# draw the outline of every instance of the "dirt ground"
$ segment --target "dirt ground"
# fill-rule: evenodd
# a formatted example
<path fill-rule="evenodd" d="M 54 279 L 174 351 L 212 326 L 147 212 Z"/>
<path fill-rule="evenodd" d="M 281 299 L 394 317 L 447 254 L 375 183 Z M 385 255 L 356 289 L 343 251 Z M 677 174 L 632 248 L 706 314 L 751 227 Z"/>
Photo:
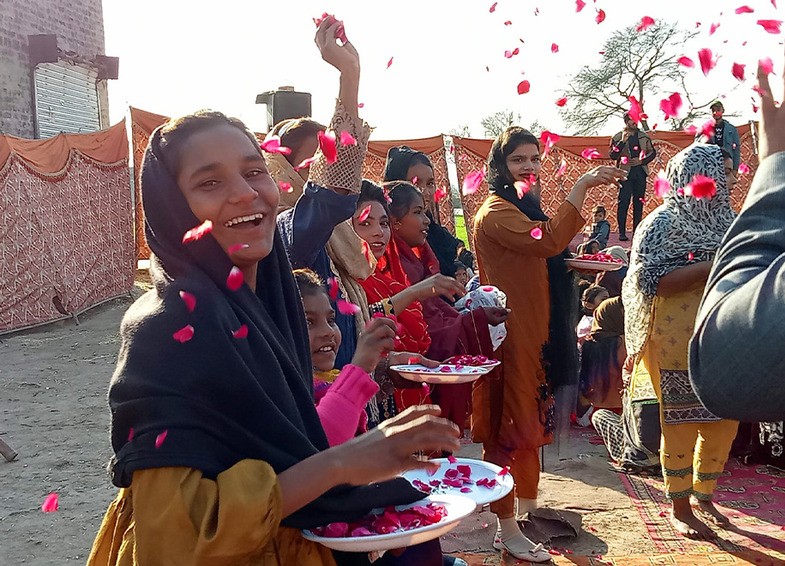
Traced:
<path fill-rule="evenodd" d="M 78 326 L 72 321 L 59 322 L 37 329 L 0 337 L 0 436 L 20 454 L 15 462 L 0 461 L 0 565 L 23 564 L 47 565 L 84 563 L 105 509 L 116 493 L 104 469 L 111 454 L 108 431 L 107 386 L 114 367 L 119 346 L 118 327 L 131 299 L 118 299 L 82 315 Z M 563 545 L 579 555 L 616 555 L 641 554 L 655 551 L 638 516 L 616 475 L 609 470 L 604 449 L 576 439 L 562 445 L 558 457 L 553 450 L 546 454 L 540 501 L 543 506 L 578 511 L 584 515 L 584 530 L 579 537 Z M 445 551 L 466 537 L 479 541 L 477 550 L 491 551 L 493 529 L 492 516 L 487 512 L 474 514 L 455 531 L 454 541 L 445 540 Z M 61 506 L 56 513 L 43 514 L 39 508 L 49 492 L 58 492 Z M 479 457 L 479 446 L 469 444 L 460 455 Z"/>

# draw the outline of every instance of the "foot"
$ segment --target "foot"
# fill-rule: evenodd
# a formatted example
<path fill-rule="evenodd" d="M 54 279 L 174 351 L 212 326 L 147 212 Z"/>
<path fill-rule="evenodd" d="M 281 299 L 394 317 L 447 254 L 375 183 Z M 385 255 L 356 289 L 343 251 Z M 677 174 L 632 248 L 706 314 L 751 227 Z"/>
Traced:
<path fill-rule="evenodd" d="M 706 515 L 715 525 L 722 527 L 727 527 L 731 525 L 730 520 L 718 510 L 711 500 L 697 500 L 697 503 L 692 505 L 704 515 Z"/>
<path fill-rule="evenodd" d="M 709 539 L 714 538 L 714 533 L 709 526 L 702 522 L 692 513 L 691 509 L 684 511 L 679 511 L 672 509 L 670 516 L 670 521 L 675 530 L 682 535 L 688 538 L 695 539 Z"/>
<path fill-rule="evenodd" d="M 630 239 L 624 234 L 622 234 L 619 236 L 619 240 L 622 241 L 627 241 Z"/>
<path fill-rule="evenodd" d="M 532 563 L 544 563 L 551 561 L 551 556 L 547 549 L 540 543 L 535 544 L 522 533 L 517 536 L 502 540 L 501 530 L 497 530 L 493 543 L 493 547 L 498 550 L 503 550 L 517 559 L 521 560 L 525 560 Z"/>

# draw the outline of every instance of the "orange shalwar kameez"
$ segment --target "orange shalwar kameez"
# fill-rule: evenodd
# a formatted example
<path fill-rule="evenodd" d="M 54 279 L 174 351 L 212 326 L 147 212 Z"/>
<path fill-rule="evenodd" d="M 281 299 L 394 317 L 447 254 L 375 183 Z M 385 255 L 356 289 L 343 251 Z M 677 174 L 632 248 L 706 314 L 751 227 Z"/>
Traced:
<path fill-rule="evenodd" d="M 514 515 L 514 496 L 526 499 L 536 499 L 540 470 L 538 448 L 552 441 L 552 435 L 545 433 L 543 412 L 547 407 L 538 401 L 540 386 L 546 382 L 540 353 L 549 336 L 550 304 L 547 258 L 561 253 L 586 222 L 570 202 L 564 202 L 549 221 L 532 221 L 511 203 L 492 194 L 481 206 L 474 219 L 474 246 L 481 282 L 499 287 L 507 296 L 507 307 L 512 310 L 507 321 L 508 336 L 496 354 L 502 363 L 499 369 L 476 383 L 473 392 L 472 434 L 475 441 L 484 443 L 484 458 L 501 466 L 510 466 L 517 489 L 507 497 L 491 505 L 491 510 L 502 518 Z M 543 232 L 539 240 L 530 234 L 535 227 Z"/>

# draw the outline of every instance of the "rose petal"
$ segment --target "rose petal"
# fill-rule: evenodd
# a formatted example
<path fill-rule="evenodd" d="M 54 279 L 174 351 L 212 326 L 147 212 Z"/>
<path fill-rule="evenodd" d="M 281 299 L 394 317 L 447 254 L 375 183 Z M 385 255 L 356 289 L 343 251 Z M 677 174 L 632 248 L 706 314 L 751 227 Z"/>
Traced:
<path fill-rule="evenodd" d="M 180 298 L 182 299 L 186 306 L 188 312 L 193 312 L 195 308 L 196 304 L 196 298 L 194 295 L 183 290 L 182 289 L 179 293 Z"/>
<path fill-rule="evenodd" d="M 551 48 L 551 52 L 554 53 L 558 53 L 559 51 L 559 45 L 555 43 L 552 43 Z"/>
<path fill-rule="evenodd" d="M 690 251 L 687 255 L 687 259 L 690 261 L 693 261 L 694 259 L 694 253 Z"/>
<path fill-rule="evenodd" d="M 671 190 L 671 186 L 668 180 L 664 170 L 661 169 L 658 173 L 654 181 L 654 192 L 656 196 L 662 198 Z"/>
<path fill-rule="evenodd" d="M 779 34 L 781 31 L 782 20 L 765 19 L 757 20 L 757 24 L 761 26 L 765 31 L 771 34 Z"/>
<path fill-rule="evenodd" d="M 738 63 L 732 63 L 732 74 L 736 79 L 740 81 L 744 81 L 745 75 L 745 65 Z"/>
<path fill-rule="evenodd" d="M 713 23 L 712 25 L 711 23 L 709 35 L 713 35 L 720 26 L 720 23 Z"/>
<path fill-rule="evenodd" d="M 440 187 L 435 190 L 434 195 L 434 202 L 437 203 L 445 197 L 448 195 L 446 188 Z"/>
<path fill-rule="evenodd" d="M 561 97 L 563 98 L 559 98 L 555 103 L 558 107 L 564 107 L 566 104 L 568 99 L 566 98 L 568 97 Z"/>
<path fill-rule="evenodd" d="M 683 102 L 680 93 L 673 93 L 668 97 L 660 101 L 660 109 L 665 116 L 665 119 L 677 118 L 683 106 Z"/>
<path fill-rule="evenodd" d="M 314 163 L 318 160 L 316 156 L 312 156 L 312 157 L 304 159 L 301 163 L 294 167 L 294 171 L 298 171 L 302 169 L 308 168 Z"/>
<path fill-rule="evenodd" d="M 201 224 L 185 232 L 182 239 L 182 243 L 186 244 L 200 239 L 213 231 L 213 224 L 211 220 L 207 219 Z"/>
<path fill-rule="evenodd" d="M 699 50 L 698 54 L 701 67 L 703 74 L 706 75 L 716 66 L 716 61 L 711 50 L 712 49 L 704 48 Z"/>
<path fill-rule="evenodd" d="M 529 92 L 531 86 L 529 81 L 527 80 L 523 80 L 518 84 L 517 89 L 518 94 L 525 94 Z"/>
<path fill-rule="evenodd" d="M 343 299 L 339 299 L 337 302 L 337 307 L 340 313 L 344 315 L 354 315 L 360 312 L 360 307 Z"/>
<path fill-rule="evenodd" d="M 478 170 L 470 172 L 466 175 L 463 181 L 462 190 L 463 195 L 470 195 L 475 193 L 480 187 L 485 178 L 485 170 Z"/>
<path fill-rule="evenodd" d="M 505 21 L 504 24 L 506 26 L 508 26 L 512 25 L 512 22 L 509 20 Z"/>
<path fill-rule="evenodd" d="M 655 20 L 648 16 L 643 16 L 640 22 L 636 27 L 636 32 L 641 32 L 645 30 L 655 24 Z"/>
<path fill-rule="evenodd" d="M 469 493 L 473 491 L 472 488 L 468 487 L 462 487 L 460 490 L 461 493 Z"/>
<path fill-rule="evenodd" d="M 238 328 L 238 329 L 232 332 L 232 336 L 236 339 L 242 339 L 247 337 L 248 335 L 248 329 L 247 325 L 243 324 Z"/>
<path fill-rule="evenodd" d="M 694 61 L 688 57 L 685 56 L 681 56 L 677 61 L 679 64 L 685 67 L 689 68 L 693 68 L 695 65 Z"/>
<path fill-rule="evenodd" d="M 250 247 L 250 245 L 246 243 L 242 243 L 238 244 L 235 244 L 231 246 L 227 249 L 227 254 L 232 255 L 244 249 L 246 249 Z"/>
<path fill-rule="evenodd" d="M 389 69 L 393 62 L 394 57 L 391 57 L 387 63 L 386 68 Z"/>
<path fill-rule="evenodd" d="M 133 440 L 134 436 L 134 428 L 132 427 L 130 427 L 128 436 L 127 441 L 129 442 Z"/>
<path fill-rule="evenodd" d="M 535 227 L 530 231 L 530 235 L 533 239 L 538 240 L 542 239 L 543 235 L 542 231 L 539 227 Z"/>
<path fill-rule="evenodd" d="M 643 110 L 635 96 L 628 97 L 630 104 L 629 116 L 637 123 L 640 122 L 643 114 Z"/>
<path fill-rule="evenodd" d="M 357 145 L 357 141 L 348 131 L 344 130 L 340 132 L 340 141 L 342 145 Z"/>
<path fill-rule="evenodd" d="M 457 463 L 457 459 L 452 455 L 449 455 L 447 458 L 449 463 L 451 464 L 455 464 Z"/>
<path fill-rule="evenodd" d="M 599 9 L 595 18 L 596 23 L 598 24 L 602 23 L 605 19 L 606 18 L 606 14 L 604 10 L 600 9 Z"/>
<path fill-rule="evenodd" d="M 563 176 L 566 172 L 567 164 L 565 159 L 562 159 L 561 163 L 556 173 L 556 176 L 559 177 Z"/>
<path fill-rule="evenodd" d="M 738 169 L 738 173 L 741 174 L 746 174 L 750 172 L 751 170 L 749 166 L 745 163 L 740 163 Z"/>
<path fill-rule="evenodd" d="M 290 193 L 293 191 L 292 185 L 290 183 L 283 181 L 279 181 L 278 184 L 279 185 L 279 189 L 281 192 Z"/>
<path fill-rule="evenodd" d="M 735 9 L 735 14 L 753 13 L 754 9 L 747 5 L 743 5 Z"/>
<path fill-rule="evenodd" d="M 773 73 L 773 60 L 769 57 L 765 57 L 759 60 L 759 65 L 761 69 L 765 74 L 769 74 Z"/>
<path fill-rule="evenodd" d="M 581 12 L 585 6 L 586 5 L 584 1 L 582 0 L 576 0 L 576 12 Z"/>
<path fill-rule="evenodd" d="M 59 508 L 59 497 L 57 493 L 51 493 L 47 495 L 41 507 L 42 512 L 49 513 L 57 511 Z"/>
<path fill-rule="evenodd" d="M 164 430 L 164 431 L 157 435 L 155 439 L 155 449 L 159 449 L 165 440 L 168 434 L 168 430 Z"/>
<path fill-rule="evenodd" d="M 226 280 L 226 284 L 228 288 L 232 291 L 236 291 L 240 289 L 244 282 L 244 277 L 241 271 L 237 266 L 233 266 L 228 275 Z"/>
<path fill-rule="evenodd" d="M 358 217 L 358 222 L 365 222 L 368 218 L 370 214 L 371 210 L 371 205 L 367 205 L 369 206 L 364 207 L 360 213 Z"/>
<path fill-rule="evenodd" d="M 320 148 L 328 164 L 336 163 L 337 157 L 336 137 L 334 132 L 326 131 L 319 131 L 317 134 Z"/>
<path fill-rule="evenodd" d="M 490 7 L 489 9 L 489 13 L 494 13 L 498 4 L 498 2 L 494 2 Z"/>
<path fill-rule="evenodd" d="M 498 475 L 504 477 L 502 476 L 506 476 L 509 472 L 510 471 L 509 466 L 505 466 L 499 471 Z"/>
<path fill-rule="evenodd" d="M 193 338 L 194 334 L 194 327 L 190 325 L 187 325 L 172 334 L 173 338 L 180 343 L 184 343 L 189 341 Z"/>
<path fill-rule="evenodd" d="M 332 301 L 336 301 L 338 299 L 339 287 L 338 280 L 334 277 L 330 277 L 328 280 L 328 294 Z"/>
<path fill-rule="evenodd" d="M 716 193 L 716 181 L 712 178 L 697 174 L 693 178 L 691 182 L 685 188 L 685 194 L 690 195 L 695 198 L 700 199 L 711 199 Z"/>
<path fill-rule="evenodd" d="M 602 157 L 598 150 L 594 147 L 589 147 L 584 149 L 581 153 L 581 157 L 585 158 L 590 160 L 595 159 Z"/>
<path fill-rule="evenodd" d="M 543 158 L 548 154 L 550 150 L 560 139 L 560 135 L 551 132 L 547 130 L 545 130 L 541 133 L 540 140 L 541 143 L 544 148 Z"/>
<path fill-rule="evenodd" d="M 281 140 L 278 135 L 268 135 L 265 139 L 260 145 L 260 147 L 264 152 L 271 153 L 278 153 L 286 155 L 291 154 L 292 152 L 291 148 L 286 147 L 280 145 Z"/>
<path fill-rule="evenodd" d="M 514 185 L 518 198 L 522 199 L 529 190 L 531 185 L 525 181 L 518 181 L 514 183 Z"/>

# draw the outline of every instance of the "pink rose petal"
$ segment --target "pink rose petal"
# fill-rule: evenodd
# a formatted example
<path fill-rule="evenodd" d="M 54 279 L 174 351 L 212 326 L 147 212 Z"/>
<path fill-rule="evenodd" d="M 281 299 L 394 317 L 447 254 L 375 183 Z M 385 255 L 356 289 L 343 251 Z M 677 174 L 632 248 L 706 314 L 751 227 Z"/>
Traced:
<path fill-rule="evenodd" d="M 354 315 L 360 312 L 360 307 L 343 299 L 339 299 L 337 302 L 337 307 L 340 313 L 344 315 Z"/>
<path fill-rule="evenodd" d="M 449 463 L 451 464 L 455 464 L 457 463 L 457 459 L 452 455 L 449 455 L 447 458 Z"/>
<path fill-rule="evenodd" d="M 551 48 L 551 52 L 554 53 L 554 54 L 559 52 L 559 45 L 555 43 L 552 43 Z"/>
<path fill-rule="evenodd" d="M 186 306 L 188 312 L 193 312 L 196 306 L 196 298 L 194 295 L 183 290 L 182 289 L 179 293 L 180 298 L 182 299 Z"/>
<path fill-rule="evenodd" d="M 695 198 L 700 199 L 711 199 L 716 193 L 716 182 L 714 179 L 699 174 L 694 176 L 691 182 L 685 188 L 685 194 L 690 195 Z"/>
<path fill-rule="evenodd" d="M 707 76 L 712 69 L 716 66 L 716 60 L 711 49 L 704 48 L 699 50 L 698 54 L 701 67 L 703 74 Z"/>
<path fill-rule="evenodd" d="M 462 191 L 463 195 L 470 195 L 475 193 L 480 187 L 485 178 L 485 170 L 478 170 L 470 172 L 466 175 L 463 181 Z"/>
<path fill-rule="evenodd" d="M 739 14 L 752 13 L 754 12 L 754 9 L 747 5 L 743 5 L 735 9 L 735 14 Z"/>
<path fill-rule="evenodd" d="M 364 207 L 360 213 L 358 217 L 358 222 L 365 222 L 368 218 L 370 214 L 371 210 L 371 205 L 367 205 L 369 206 Z"/>
<path fill-rule="evenodd" d="M 530 82 L 527 80 L 523 80 L 518 84 L 517 89 L 518 94 L 520 95 L 528 93 L 530 90 Z"/>
<path fill-rule="evenodd" d="M 278 153 L 286 155 L 293 153 L 291 149 L 280 144 L 281 140 L 278 135 L 268 135 L 265 139 L 260 145 L 261 149 L 265 152 L 270 153 Z"/>
<path fill-rule="evenodd" d="M 543 232 L 542 231 L 539 227 L 535 227 L 530 231 L 530 235 L 533 239 L 537 240 L 541 240 L 543 236 Z"/>
<path fill-rule="evenodd" d="M 713 23 L 712 25 L 711 23 L 709 35 L 713 35 L 720 26 L 720 23 Z"/>
<path fill-rule="evenodd" d="M 636 32 L 641 32 L 645 30 L 655 24 L 655 20 L 648 16 L 643 16 L 640 22 L 636 27 Z"/>
<path fill-rule="evenodd" d="M 348 131 L 344 130 L 340 132 L 340 140 L 341 144 L 346 146 L 353 145 L 357 145 L 357 141 Z"/>
<path fill-rule="evenodd" d="M 561 163 L 556 173 L 556 176 L 559 177 L 563 176 L 566 172 L 567 164 L 565 159 L 562 159 Z"/>
<path fill-rule="evenodd" d="M 489 13 L 494 13 L 498 4 L 498 2 L 494 2 L 490 7 L 489 9 Z"/>
<path fill-rule="evenodd" d="M 59 508 L 59 497 L 57 493 L 51 493 L 47 495 L 41 507 L 42 512 L 47 513 L 56 512 Z"/>
<path fill-rule="evenodd" d="M 328 279 L 328 294 L 332 301 L 336 301 L 338 297 L 339 289 L 339 285 L 337 279 L 333 277 Z"/>
<path fill-rule="evenodd" d="M 765 19 L 761 19 L 756 22 L 767 32 L 771 34 L 779 34 L 781 31 L 782 20 Z"/>
<path fill-rule="evenodd" d="M 666 119 L 675 118 L 679 115 L 683 105 L 683 102 L 680 93 L 673 93 L 668 97 L 660 101 L 660 109 L 664 114 Z"/>
<path fill-rule="evenodd" d="M 319 146 L 328 164 L 336 163 L 337 157 L 336 137 L 334 132 L 326 131 L 320 131 L 317 133 Z"/>
<path fill-rule="evenodd" d="M 226 284 L 228 288 L 232 291 L 237 291 L 243 286 L 244 282 L 244 277 L 241 271 L 237 266 L 233 266 L 228 275 L 226 280 Z"/>
<path fill-rule="evenodd" d="M 654 192 L 656 196 L 662 198 L 670 191 L 671 187 L 666 175 L 662 168 L 658 173 L 654 181 Z"/>
<path fill-rule="evenodd" d="M 445 197 L 446 197 L 448 193 L 446 189 L 442 187 L 440 187 L 435 190 L 434 195 L 434 202 L 437 203 Z"/>
<path fill-rule="evenodd" d="M 559 98 L 555 103 L 558 107 L 564 107 L 566 104 L 568 99 L 566 98 L 568 97 L 561 97 L 563 98 Z"/>
<path fill-rule="evenodd" d="M 598 150 L 594 147 L 589 147 L 584 149 L 581 153 L 581 157 L 591 160 L 594 159 L 601 158 L 601 155 Z"/>
<path fill-rule="evenodd" d="M 512 22 L 509 20 L 505 21 L 504 24 L 506 26 L 508 26 L 512 25 Z"/>
<path fill-rule="evenodd" d="M 312 157 L 304 159 L 303 161 L 293 168 L 296 172 L 302 169 L 308 168 L 314 163 L 318 160 L 316 156 L 312 156 Z"/>
<path fill-rule="evenodd" d="M 630 103 L 630 108 L 629 112 L 630 118 L 636 122 L 636 123 L 640 122 L 643 116 L 643 112 L 642 108 L 640 104 L 635 96 L 630 96 L 628 99 Z"/>
<path fill-rule="evenodd" d="M 161 447 L 166 438 L 168 434 L 168 430 L 164 430 L 164 431 L 157 435 L 155 439 L 155 448 L 158 449 Z"/>
<path fill-rule="evenodd" d="M 394 57 L 391 57 L 388 61 L 386 67 L 388 69 L 389 69 L 393 62 Z"/>
<path fill-rule="evenodd" d="M 679 64 L 685 67 L 689 68 L 693 68 L 695 65 L 694 61 L 688 57 L 685 56 L 681 56 L 677 61 Z"/>
<path fill-rule="evenodd" d="M 514 185 L 518 198 L 522 199 L 529 190 L 531 185 L 525 181 L 518 181 L 514 183 Z"/>
<path fill-rule="evenodd" d="M 576 12 L 581 12 L 584 8 L 586 4 L 583 0 L 576 0 Z"/>
<path fill-rule="evenodd" d="M 606 18 L 606 14 L 604 10 L 600 9 L 599 9 L 595 18 L 595 20 L 597 24 L 601 24 Z"/>
<path fill-rule="evenodd" d="M 694 259 L 694 253 L 690 251 L 689 253 L 688 251 L 687 257 L 688 261 L 693 261 Z"/>
<path fill-rule="evenodd" d="M 470 487 L 461 487 L 460 492 L 463 493 L 469 493 L 473 491 Z"/>
<path fill-rule="evenodd" d="M 243 324 L 238 328 L 238 329 L 232 332 L 232 336 L 236 339 L 242 339 L 247 337 L 248 335 L 248 329 L 247 325 Z"/>
<path fill-rule="evenodd" d="M 279 181 L 278 184 L 279 185 L 279 189 L 281 192 L 290 193 L 293 191 L 292 185 L 290 183 L 283 181 Z"/>
<path fill-rule="evenodd" d="M 190 325 L 187 325 L 177 331 L 172 335 L 175 340 L 181 343 L 184 343 L 189 341 L 193 338 L 194 334 L 194 327 Z"/>
<path fill-rule="evenodd" d="M 227 254 L 232 255 L 244 249 L 246 249 L 250 247 L 250 245 L 246 243 L 242 243 L 238 244 L 235 244 L 231 246 L 227 249 Z"/>
<path fill-rule="evenodd" d="M 745 65 L 738 63 L 732 63 L 732 74 L 736 79 L 740 81 L 744 81 L 745 77 Z"/>
<path fill-rule="evenodd" d="M 759 65 L 761 69 L 765 74 L 769 74 L 773 73 L 773 60 L 769 57 L 765 57 L 759 60 Z"/>
<path fill-rule="evenodd" d="M 749 166 L 745 163 L 740 163 L 739 167 L 738 168 L 738 173 L 741 174 L 748 174 L 751 170 Z"/>
<path fill-rule="evenodd" d="M 211 233 L 213 229 L 213 225 L 212 221 L 208 219 L 201 224 L 185 232 L 182 239 L 182 243 L 186 244 L 200 239 L 206 235 Z"/>

